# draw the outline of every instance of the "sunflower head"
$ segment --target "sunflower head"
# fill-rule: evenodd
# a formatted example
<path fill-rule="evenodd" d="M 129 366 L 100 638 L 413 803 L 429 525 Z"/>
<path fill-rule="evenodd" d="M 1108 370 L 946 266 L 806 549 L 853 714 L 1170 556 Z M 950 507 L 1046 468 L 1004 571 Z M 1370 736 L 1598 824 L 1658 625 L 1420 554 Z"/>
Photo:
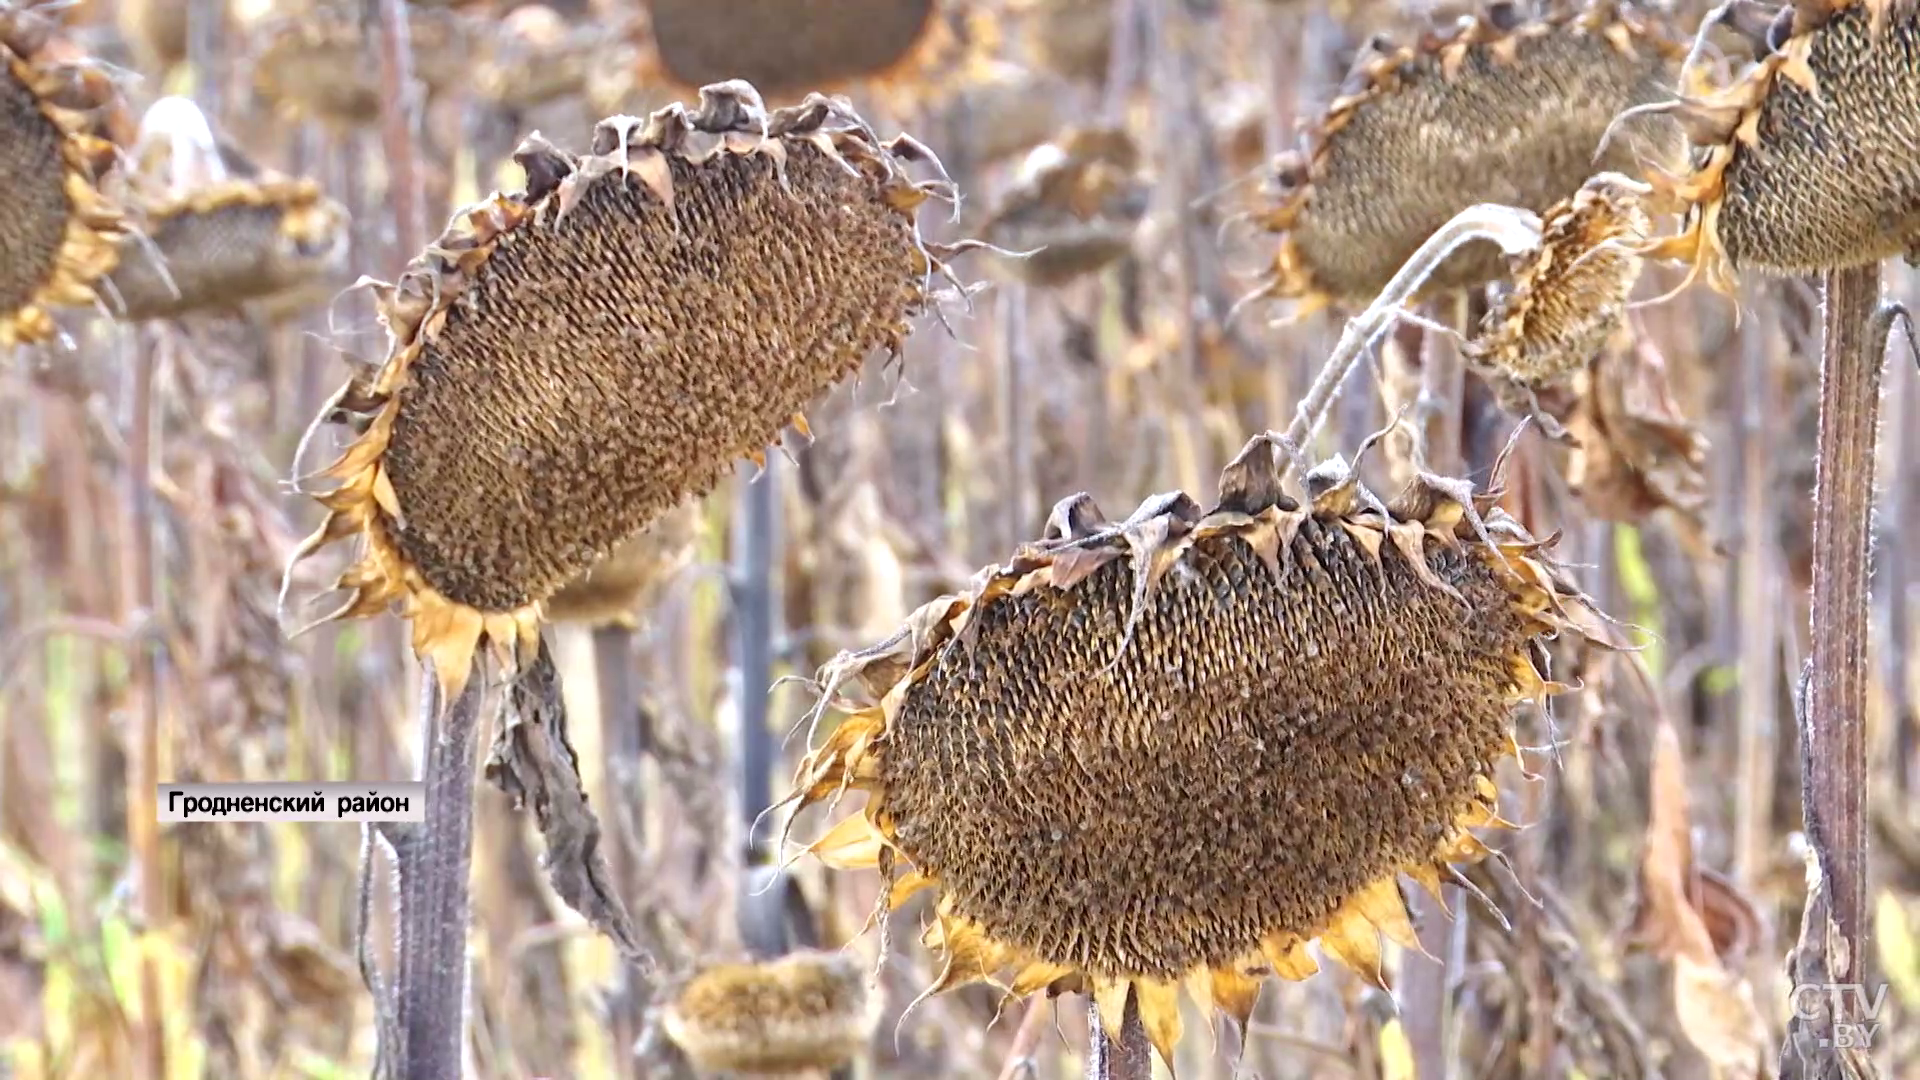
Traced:
<path fill-rule="evenodd" d="M 1687 215 L 1684 231 L 1649 247 L 1652 257 L 1683 259 L 1714 288 L 1731 296 L 1734 271 L 1745 267 L 1795 275 L 1863 265 L 1920 250 L 1920 81 L 1920 5 L 1911 0 L 1811 0 L 1779 9 L 1761 59 L 1728 88 L 1691 93 L 1678 112 L 1694 148 L 1691 166 L 1682 176 L 1656 174 L 1655 187 Z"/>
<path fill-rule="evenodd" d="M 114 165 L 117 153 L 94 119 L 102 108 L 118 100 L 118 88 L 99 71 L 50 60 L 43 54 L 55 23 L 31 4 L 0 3 L 0 192 L 0 346 L 43 341 L 55 334 L 51 309 L 94 304 L 96 283 L 115 266 L 118 239 L 126 232 L 122 211 L 101 193 L 100 180 Z"/>
<path fill-rule="evenodd" d="M 364 552 L 336 584 L 352 595 L 331 618 L 373 614 L 397 602 L 442 678 L 462 678 L 483 635 L 513 661 L 512 643 L 534 641 L 541 606 L 569 582 L 680 503 L 707 492 L 744 456 L 757 458 L 789 425 L 807 431 L 799 410 L 878 350 L 898 351 L 944 265 L 918 235 L 917 208 L 949 185 L 909 178 L 907 163 L 932 156 L 908 136 L 884 142 L 843 102 L 820 97 L 769 114 L 751 86 L 736 82 L 703 88 L 699 108 L 671 105 L 646 118 L 616 116 L 596 126 L 589 154 L 575 157 L 532 135 L 516 153 L 527 187 L 471 206 L 377 298 L 391 342 L 384 366 L 345 385 L 325 412 L 360 436 L 324 474 L 340 486 L 318 497 L 330 514 L 300 554 L 357 536 Z"/>
<path fill-rule="evenodd" d="M 499 24 L 488 41 L 472 77 L 475 89 L 486 99 L 516 108 L 527 108 L 584 91 L 594 56 L 605 46 L 606 30 L 590 21 L 571 26 L 550 7 L 542 4 L 524 4 L 513 9 Z"/>
<path fill-rule="evenodd" d="M 1641 202 L 1649 188 L 1618 174 L 1602 173 L 1588 180 L 1575 195 L 1542 214 L 1542 238 L 1536 248 L 1511 259 L 1512 288 L 1493 305 L 1482 321 L 1479 334 L 1462 349 L 1468 360 L 1503 378 L 1531 387 L 1549 383 L 1580 370 L 1625 322 L 1626 306 L 1643 264 L 1635 252 L 1645 243 L 1651 225 Z"/>
<path fill-rule="evenodd" d="M 1269 295 L 1300 301 L 1302 312 L 1333 303 L 1364 304 L 1376 296 L 1419 245 L 1460 211 L 1479 203 L 1499 203 L 1539 212 L 1572 195 L 1595 170 L 1635 172 L 1640 161 L 1678 161 L 1684 144 L 1677 125 L 1663 117 L 1629 120 L 1594 160 L 1614 116 L 1628 107 L 1662 99 L 1684 47 L 1657 24 L 1606 0 L 1580 8 L 1562 7 L 1528 22 L 1509 5 L 1498 4 L 1405 46 L 1379 35 L 1362 50 L 1334 101 L 1306 133 L 1306 149 L 1277 160 L 1268 187 L 1269 203 L 1255 217 L 1282 240 L 1266 285 Z M 1439 267 L 1426 286 L 1428 292 L 1477 286 L 1495 279 L 1506 269 L 1497 246 L 1477 242 L 1463 247 Z"/>
<path fill-rule="evenodd" d="M 879 998 L 870 991 L 867 975 L 855 955 L 838 951 L 801 950 L 773 960 L 714 964 L 703 969 L 686 982 L 661 1014 L 664 1033 L 699 1068 L 753 1075 L 788 1074 L 805 1070 L 830 1070 L 846 1064 L 864 1051 L 878 1020 Z"/>
<path fill-rule="evenodd" d="M 1001 261 L 1007 273 L 1036 285 L 1057 285 L 1097 271 L 1127 254 L 1149 201 L 1150 185 L 1139 171 L 1139 154 L 1132 140 L 1122 129 L 1075 129 L 1031 152 L 1015 185 L 997 204 L 982 231 L 995 246 L 1032 254 Z"/>
<path fill-rule="evenodd" d="M 253 82 L 258 93 L 292 114 L 345 124 L 368 124 L 379 117 L 382 103 L 378 49 L 366 37 L 360 5 L 332 0 L 319 0 L 298 13 L 264 19 L 253 34 L 259 45 L 253 59 Z M 408 3 L 406 7 L 414 76 L 432 90 L 461 83 L 472 76 L 471 48 L 476 36 L 475 20 L 457 11 Z"/>
<path fill-rule="evenodd" d="M 554 621 L 635 626 L 636 611 L 647 606 L 662 585 L 690 560 L 701 523 L 698 503 L 690 502 L 665 515 L 556 592 L 546 606 L 546 615 Z"/>
<path fill-rule="evenodd" d="M 1110 57 L 1114 18 L 1114 0 L 1010 0 L 1009 7 L 1015 17 L 1025 52 L 1037 66 L 1076 80 L 1099 83 L 1105 81 Z"/>
<path fill-rule="evenodd" d="M 265 174 L 232 178 L 139 206 L 143 236 L 123 241 L 120 265 L 111 278 L 110 305 L 119 317 L 131 320 L 163 318 L 204 311 L 231 311 L 253 304 L 271 316 L 288 313 L 338 288 L 345 268 L 348 216 L 343 206 L 324 195 L 314 180 Z"/>
<path fill-rule="evenodd" d="M 684 89 L 738 78 L 753 84 L 770 103 L 793 102 L 812 92 L 832 91 L 856 82 L 873 83 L 890 98 L 908 103 L 931 92 L 962 64 L 991 50 L 995 34 L 991 17 L 947 0 L 756 0 L 716 4 L 702 0 L 644 0 L 638 82 Z"/>
<path fill-rule="evenodd" d="M 1495 763 L 1515 753 L 1514 705 L 1565 689 L 1547 679 L 1545 641 L 1558 634 L 1605 643 L 1604 627 L 1586 598 L 1554 568 L 1538 542 L 1467 484 L 1422 475 L 1390 505 L 1368 494 L 1338 459 L 1309 475 L 1307 505 L 1283 495 L 1271 440 L 1259 436 L 1225 471 L 1212 509 L 1176 492 L 1149 499 L 1123 521 L 1108 521 L 1084 494 L 1055 507 L 1043 538 L 979 573 L 969 591 L 926 604 L 881 645 L 835 659 L 821 675 L 827 703 L 848 714 L 800 766 L 791 800 L 801 808 L 861 791 L 866 803 L 810 847 L 829 866 L 880 868 L 893 906 L 923 888 L 937 895 L 926 943 L 944 952 L 944 970 L 931 991 L 993 979 L 1015 993 L 1090 991 L 1109 1025 L 1119 1025 L 1129 993 L 1163 1059 L 1180 1037 L 1180 989 L 1245 1023 L 1266 974 L 1301 980 L 1316 970 L 1310 942 L 1371 980 L 1383 980 L 1380 934 L 1415 949 L 1398 877 L 1436 888 L 1452 864 L 1487 852 L 1470 828 L 1497 823 Z"/>

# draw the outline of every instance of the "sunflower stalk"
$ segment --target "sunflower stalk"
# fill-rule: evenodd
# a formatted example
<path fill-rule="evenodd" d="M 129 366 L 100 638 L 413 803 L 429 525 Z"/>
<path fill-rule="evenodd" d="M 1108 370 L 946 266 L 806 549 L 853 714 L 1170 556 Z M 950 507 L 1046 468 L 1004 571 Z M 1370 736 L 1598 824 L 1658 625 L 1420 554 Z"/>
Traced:
<path fill-rule="evenodd" d="M 1152 1080 L 1153 1050 L 1140 1015 L 1135 997 L 1129 994 L 1117 1038 L 1108 1034 L 1097 1004 L 1088 1000 L 1089 1047 L 1086 1065 L 1086 1080 Z"/>
<path fill-rule="evenodd" d="M 476 737 L 484 680 L 470 676 L 453 702 L 444 702 L 431 659 L 421 659 L 419 711 L 422 733 L 422 778 L 426 786 L 424 821 L 416 825 L 383 825 L 380 832 L 392 850 L 398 884 L 397 962 L 392 997 L 398 1046 L 380 1048 L 379 1058 L 386 1067 L 377 1080 L 434 1080 L 461 1075 L 467 983 L 466 934 L 468 924 Z"/>
<path fill-rule="evenodd" d="M 1295 455 L 1316 435 L 1344 382 L 1366 351 L 1402 315 L 1402 309 L 1440 265 L 1455 251 L 1473 240 L 1490 240 L 1511 256 L 1530 249 L 1540 242 L 1541 224 L 1537 215 L 1522 209 L 1484 202 L 1461 211 L 1434 233 L 1413 254 L 1366 309 L 1348 322 L 1334 349 L 1301 402 L 1287 431 L 1279 438 L 1282 476 L 1292 466 Z"/>
<path fill-rule="evenodd" d="M 387 180 L 387 196 L 395 223 L 394 248 L 405 258 L 422 247 L 426 237 L 422 209 L 423 198 L 413 136 L 416 92 L 407 6 L 402 0 L 366 0 L 365 21 L 371 36 L 379 42 L 382 101 L 381 136 Z"/>
<path fill-rule="evenodd" d="M 773 635 L 776 624 L 773 589 L 774 531 L 777 526 L 777 484 L 772 461 L 757 476 L 740 485 L 733 540 L 736 563 L 732 576 L 738 701 L 739 807 L 743 829 L 741 837 L 748 863 L 755 863 L 762 849 L 755 835 L 755 822 L 770 803 L 775 746 L 769 721 L 768 689 L 773 683 Z"/>
<path fill-rule="evenodd" d="M 1876 443 L 1883 363 L 1892 322 L 1906 313 L 1898 304 L 1881 304 L 1878 263 L 1859 268 L 1829 271 L 1826 277 L 1821 389 L 1812 531 L 1811 654 L 1801 682 L 1800 732 L 1805 830 L 1812 850 L 1808 905 L 1790 962 L 1797 984 L 1863 982 L 1869 960 L 1866 864 L 1868 774 L 1865 717 L 1869 694 L 1870 574 Z M 1822 1062 L 1807 1061 L 1808 1043 L 1832 1044 L 1809 1027 L 1854 1019 L 1839 1014 L 1814 1020 L 1794 1018 L 1779 1061 L 1783 1076 L 1850 1077 L 1873 1075 L 1871 1063 L 1861 1054 L 1844 1051 L 1815 1052 Z"/>

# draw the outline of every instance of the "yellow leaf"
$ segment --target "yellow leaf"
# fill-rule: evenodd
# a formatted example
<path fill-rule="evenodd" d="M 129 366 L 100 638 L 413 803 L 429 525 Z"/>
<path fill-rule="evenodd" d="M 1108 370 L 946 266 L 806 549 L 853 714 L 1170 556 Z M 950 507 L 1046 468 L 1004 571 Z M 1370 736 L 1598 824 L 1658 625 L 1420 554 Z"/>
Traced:
<path fill-rule="evenodd" d="M 1920 943 L 1900 901 L 1890 889 L 1880 892 L 1876 906 L 1874 935 L 1877 941 L 1881 965 L 1899 1000 L 1908 1010 L 1920 1010 Z"/>
<path fill-rule="evenodd" d="M 1382 1026 L 1379 1037 L 1379 1046 L 1382 1080 L 1416 1080 L 1416 1072 L 1410 1042 L 1397 1018 L 1389 1021 Z"/>

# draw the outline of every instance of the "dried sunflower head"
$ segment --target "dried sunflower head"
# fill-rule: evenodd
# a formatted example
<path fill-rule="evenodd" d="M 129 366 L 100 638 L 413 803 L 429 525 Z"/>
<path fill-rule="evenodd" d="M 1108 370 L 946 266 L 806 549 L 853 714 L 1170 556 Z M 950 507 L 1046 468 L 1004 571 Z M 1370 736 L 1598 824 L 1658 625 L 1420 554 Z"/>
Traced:
<path fill-rule="evenodd" d="M 391 341 L 385 365 L 345 386 L 325 413 L 359 430 L 359 439 L 323 474 L 341 485 L 319 498 L 331 513 L 300 554 L 358 535 L 365 546 L 336 586 L 353 594 L 333 618 L 375 614 L 397 601 L 450 693 L 460 687 L 482 636 L 510 663 L 513 644 L 535 642 L 540 608 L 557 590 L 682 501 L 708 492 L 743 455 L 758 458 L 789 422 L 805 432 L 799 410 L 881 348 L 898 351 L 949 248 L 929 247 L 918 236 L 916 209 L 950 185 L 910 179 L 904 163 L 932 155 L 905 135 L 885 143 L 844 103 L 820 97 L 768 114 L 751 86 L 737 82 L 704 88 L 698 110 L 674 104 L 645 119 L 616 116 L 596 126 L 590 154 L 577 158 L 532 135 L 514 155 L 528 178 L 525 192 L 495 195 L 467 210 L 377 298 Z"/>
<path fill-rule="evenodd" d="M 164 126 L 147 129 L 139 154 L 141 161 L 164 167 L 170 178 L 143 177 L 148 195 L 135 199 L 141 234 L 123 239 L 118 267 L 111 276 L 107 302 L 117 317 L 129 320 L 168 318 L 196 312 L 233 312 L 249 305 L 270 319 L 289 314 L 340 287 L 348 248 L 348 214 L 340 204 L 324 196 L 315 181 L 285 177 L 260 169 L 230 146 L 215 147 L 200 118 L 205 143 L 197 161 L 176 159 L 181 145 Z"/>
<path fill-rule="evenodd" d="M 664 516 L 560 589 L 546 605 L 546 616 L 555 621 L 635 626 L 635 610 L 646 606 L 659 587 L 690 561 L 701 523 L 699 503 L 689 502 Z"/>
<path fill-rule="evenodd" d="M 698 1068 L 759 1075 L 835 1069 L 864 1052 L 878 1020 L 879 998 L 870 992 L 865 972 L 855 955 L 837 951 L 802 950 L 768 961 L 714 964 L 691 978 L 661 1013 L 663 1032 Z"/>
<path fill-rule="evenodd" d="M 116 160 L 115 147 L 100 135 L 93 112 L 115 100 L 118 89 L 98 71 L 54 62 L 42 55 L 55 24 L 30 4 L 0 3 L 0 156 L 0 188 L 7 192 L 0 214 L 0 347 L 42 341 L 54 335 L 51 308 L 94 304 L 96 283 L 115 265 L 116 243 L 126 230 L 120 209 L 102 195 L 98 182 Z"/>
<path fill-rule="evenodd" d="M 1265 288 L 1269 295 L 1299 300 L 1302 313 L 1333 303 L 1363 304 L 1372 300 L 1415 250 L 1458 212 L 1478 203 L 1499 203 L 1539 212 L 1570 196 L 1597 170 L 1633 172 L 1639 160 L 1678 161 L 1684 145 L 1677 125 L 1662 117 L 1640 117 L 1626 123 L 1597 162 L 1593 158 L 1615 114 L 1631 106 L 1661 99 L 1684 47 L 1651 22 L 1606 0 L 1596 0 L 1578 11 L 1566 7 L 1527 22 L 1503 2 L 1406 47 L 1377 36 L 1360 54 L 1334 102 L 1307 134 L 1307 149 L 1277 160 L 1269 187 L 1278 202 L 1256 215 L 1260 224 L 1283 237 Z M 1453 253 L 1428 280 L 1426 292 L 1477 286 L 1498 278 L 1505 269 L 1498 247 L 1477 241 Z"/>
<path fill-rule="evenodd" d="M 253 59 L 253 85 L 262 96 L 294 114 L 349 124 L 366 124 L 378 118 L 382 103 L 379 51 L 366 35 L 359 4 L 323 0 L 298 13 L 264 19 L 253 33 L 259 44 Z M 414 77 L 433 90 L 460 84 L 472 75 L 471 47 L 477 33 L 472 17 L 450 9 L 407 4 L 406 8 Z"/>
<path fill-rule="evenodd" d="M 1683 232 L 1649 248 L 1653 257 L 1684 259 L 1719 292 L 1734 292 L 1733 271 L 1745 267 L 1796 275 L 1868 264 L 1901 254 L 1920 259 L 1920 63 L 1920 5 L 1910 0 L 1808 0 L 1780 10 L 1766 41 L 1773 49 L 1734 84 L 1720 92 L 1692 94 L 1678 112 L 1696 149 L 1693 167 L 1684 178 L 1656 174 L 1654 186 L 1684 207 L 1688 221 Z"/>
<path fill-rule="evenodd" d="M 932 78 L 977 50 L 990 52 L 993 40 L 992 20 L 945 0 L 645 0 L 639 82 L 684 89 L 738 78 L 755 86 L 768 102 L 785 102 L 859 81 L 877 82 L 889 97 L 912 99 L 933 88 Z"/>
<path fill-rule="evenodd" d="M 1107 266 L 1130 252 L 1134 234 L 1149 205 L 1150 185 L 1139 171 L 1139 154 L 1130 136 L 1119 128 L 1077 129 L 1032 151 L 1013 187 L 1001 198 L 982 230 L 986 238 L 997 246 L 1032 255 L 999 261 L 1009 274 L 1035 285 L 1058 285 Z"/>
<path fill-rule="evenodd" d="M 1385 506 L 1337 460 L 1308 475 L 1309 506 L 1282 495 L 1271 440 L 1260 436 L 1222 473 L 1220 502 L 1208 512 L 1180 492 L 1150 498 L 1123 522 L 1107 522 L 1084 494 L 1056 506 L 1042 541 L 981 572 L 970 591 L 926 604 L 890 641 L 830 663 L 821 682 L 849 714 L 800 767 L 792 800 L 802 807 L 864 790 L 867 803 L 810 848 L 831 866 L 881 868 L 891 905 L 928 886 L 939 894 L 927 941 L 945 952 L 945 969 L 930 993 L 978 979 L 1010 977 L 1013 994 L 1088 990 L 1115 1027 L 1131 991 L 1152 1041 L 1168 1062 L 1180 1033 L 1180 986 L 1244 1024 L 1265 974 L 1300 980 L 1315 971 L 1311 941 L 1364 976 L 1381 981 L 1380 932 L 1416 949 L 1397 878 L 1403 873 L 1433 889 L 1452 863 L 1486 854 L 1469 828 L 1499 821 L 1494 763 L 1515 752 L 1513 706 L 1564 689 L 1544 678 L 1545 638 L 1601 632 L 1590 602 L 1551 566 L 1537 541 L 1465 483 L 1422 476 Z"/>
<path fill-rule="evenodd" d="M 1635 251 L 1645 243 L 1651 224 L 1641 202 L 1650 189 L 1617 173 L 1602 173 L 1588 180 L 1575 195 L 1542 214 L 1542 236 L 1538 247 L 1511 259 L 1512 289 L 1495 302 L 1482 321 L 1479 334 L 1462 349 L 1468 361 L 1496 376 L 1530 388 L 1551 383 L 1583 368 L 1614 333 L 1625 325 L 1626 306 L 1643 264 Z"/>

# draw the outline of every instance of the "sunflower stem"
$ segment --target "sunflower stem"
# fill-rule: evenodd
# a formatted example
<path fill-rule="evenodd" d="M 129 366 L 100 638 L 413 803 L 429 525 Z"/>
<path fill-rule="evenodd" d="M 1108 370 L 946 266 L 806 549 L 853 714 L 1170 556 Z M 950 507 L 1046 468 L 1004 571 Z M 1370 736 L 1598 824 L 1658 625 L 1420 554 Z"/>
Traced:
<path fill-rule="evenodd" d="M 1130 993 L 1127 998 L 1119 1036 L 1116 1040 L 1107 1034 L 1098 1005 L 1088 1000 L 1089 1046 L 1085 1080 L 1151 1080 L 1153 1052 L 1140 1016 L 1135 996 Z"/>
<path fill-rule="evenodd" d="M 1813 581 L 1811 595 L 1811 654 L 1802 680 L 1799 722 L 1803 775 L 1803 816 L 1813 858 L 1809 871 L 1809 901 L 1790 964 L 1796 983 L 1864 983 L 1868 960 L 1866 817 L 1868 775 L 1865 730 L 1868 681 L 1871 533 L 1876 438 L 1883 359 L 1891 322 L 1904 309 L 1879 305 L 1880 273 L 1877 265 L 1827 273 L 1813 521 Z M 1808 1049 L 1832 1045 L 1833 1039 L 1809 1028 L 1851 1021 L 1847 1015 L 1810 1019 L 1795 1017 L 1779 1061 L 1783 1075 L 1813 1077 L 1871 1075 L 1871 1065 L 1844 1051 Z M 1835 1002 L 1842 1013 L 1852 1002 Z"/>
<path fill-rule="evenodd" d="M 1541 225 L 1537 215 L 1523 209 L 1496 204 L 1478 204 L 1463 210 L 1429 237 L 1393 277 L 1376 299 L 1363 312 L 1348 322 L 1333 351 L 1300 404 L 1290 427 L 1280 439 L 1282 477 L 1291 468 L 1295 454 L 1317 433 L 1346 378 L 1373 342 L 1393 325 L 1400 312 L 1430 276 L 1455 250 L 1474 240 L 1493 240 L 1508 254 L 1518 254 L 1539 244 Z"/>
<path fill-rule="evenodd" d="M 461 1076 L 467 982 L 466 933 L 468 925 L 476 738 L 483 683 L 477 663 L 457 700 L 444 704 L 431 660 L 422 659 L 419 710 L 423 738 L 422 777 L 425 784 L 425 820 L 418 825 L 381 828 L 393 851 L 398 883 L 397 967 L 392 997 L 397 1013 L 398 1046 L 380 1055 L 392 1068 L 383 1080 L 437 1080 Z"/>

